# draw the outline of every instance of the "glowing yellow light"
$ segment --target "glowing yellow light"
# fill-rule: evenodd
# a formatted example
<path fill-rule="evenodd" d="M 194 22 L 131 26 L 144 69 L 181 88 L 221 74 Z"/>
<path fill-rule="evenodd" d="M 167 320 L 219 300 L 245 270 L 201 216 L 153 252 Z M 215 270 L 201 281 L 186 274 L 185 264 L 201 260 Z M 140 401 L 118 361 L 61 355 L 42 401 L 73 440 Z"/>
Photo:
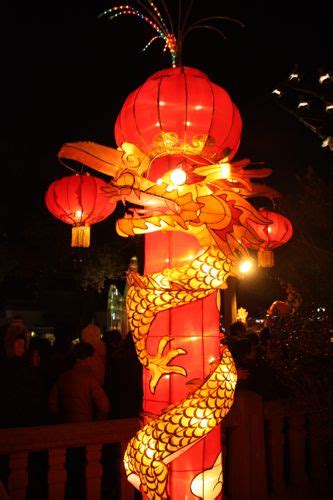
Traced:
<path fill-rule="evenodd" d="M 210 357 L 209 360 L 209 362 L 210 364 L 214 362 L 215 360 L 215 358 L 214 357 Z"/>
<path fill-rule="evenodd" d="M 194 109 L 196 110 L 200 110 L 204 108 L 203 107 L 202 105 L 196 105 Z"/>
<path fill-rule="evenodd" d="M 253 266 L 253 264 L 251 260 L 249 259 L 247 259 L 240 262 L 239 269 L 242 274 L 243 274 L 247 273 L 252 270 Z"/>
<path fill-rule="evenodd" d="M 158 180 L 157 178 L 156 184 L 158 185 L 162 184 L 162 180 L 160 177 Z"/>
<path fill-rule="evenodd" d="M 269 234 L 270 232 L 271 234 L 272 229 L 271 226 L 268 226 L 267 230 Z"/>
<path fill-rule="evenodd" d="M 184 170 L 180 168 L 177 168 L 171 173 L 170 178 L 171 182 L 175 185 L 177 186 L 182 185 L 186 182 L 186 174 Z"/>
<path fill-rule="evenodd" d="M 32 338 L 33 337 L 37 334 L 33 331 L 31 333 Z"/>
<path fill-rule="evenodd" d="M 222 163 L 221 166 L 221 177 L 222 179 L 226 179 L 230 177 L 231 168 L 229 163 Z"/>
<path fill-rule="evenodd" d="M 236 319 L 237 321 L 241 321 L 242 323 L 246 324 L 248 315 L 248 311 L 245 308 L 241 307 L 237 310 L 237 315 Z"/>

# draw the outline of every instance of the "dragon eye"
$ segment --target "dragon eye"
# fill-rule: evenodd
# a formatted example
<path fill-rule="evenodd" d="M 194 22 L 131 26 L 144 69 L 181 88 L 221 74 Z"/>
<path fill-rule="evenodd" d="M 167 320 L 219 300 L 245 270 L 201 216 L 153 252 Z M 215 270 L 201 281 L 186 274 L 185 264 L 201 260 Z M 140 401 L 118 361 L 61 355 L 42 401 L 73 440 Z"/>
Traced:
<path fill-rule="evenodd" d="M 183 169 L 179 168 L 173 170 L 170 176 L 170 179 L 173 184 L 173 185 L 177 186 L 182 185 L 186 182 L 186 177 L 187 179 L 186 173 Z"/>

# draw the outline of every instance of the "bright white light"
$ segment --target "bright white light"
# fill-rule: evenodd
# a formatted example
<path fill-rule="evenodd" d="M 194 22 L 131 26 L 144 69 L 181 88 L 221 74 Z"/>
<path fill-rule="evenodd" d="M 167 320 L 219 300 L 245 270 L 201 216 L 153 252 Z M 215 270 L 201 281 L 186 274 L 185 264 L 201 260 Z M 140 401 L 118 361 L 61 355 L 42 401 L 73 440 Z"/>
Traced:
<path fill-rule="evenodd" d="M 160 177 L 158 180 L 157 178 L 156 184 L 158 185 L 162 184 L 162 180 Z"/>
<path fill-rule="evenodd" d="M 280 90 L 276 88 L 276 90 L 275 88 L 272 92 L 272 94 L 274 94 L 280 97 L 282 94 Z"/>
<path fill-rule="evenodd" d="M 293 79 L 299 80 L 299 74 L 296 72 L 294 72 L 290 74 L 288 79 L 291 80 L 295 80 Z"/>
<path fill-rule="evenodd" d="M 222 163 L 221 166 L 221 178 L 224 179 L 228 179 L 230 176 L 231 171 L 231 167 L 229 163 Z"/>
<path fill-rule="evenodd" d="M 327 80 L 330 79 L 330 75 L 329 73 L 325 73 L 325 74 L 320 75 L 319 79 L 319 83 L 321 84 Z"/>
<path fill-rule="evenodd" d="M 204 108 L 203 107 L 202 105 L 196 105 L 194 109 L 196 110 L 200 110 Z"/>
<path fill-rule="evenodd" d="M 325 111 L 329 111 L 333 110 L 333 104 L 327 104 L 325 109 L 327 110 Z"/>
<path fill-rule="evenodd" d="M 189 126 L 187 127 L 191 126 L 192 123 L 190 121 L 186 121 L 186 126 Z"/>
<path fill-rule="evenodd" d="M 75 214 L 78 219 L 82 217 L 82 211 L 81 210 L 77 210 L 75 213 Z"/>
<path fill-rule="evenodd" d="M 239 266 L 239 269 L 242 274 L 248 273 L 252 269 L 253 265 L 252 261 L 250 259 L 246 259 L 241 262 Z"/>
<path fill-rule="evenodd" d="M 37 335 L 36 334 L 33 330 L 31 333 L 32 338 L 33 337 Z"/>
<path fill-rule="evenodd" d="M 327 147 L 329 145 L 331 138 L 330 136 L 329 136 L 325 138 L 321 145 L 321 147 Z"/>
<path fill-rule="evenodd" d="M 298 109 L 302 108 L 306 108 L 309 107 L 309 102 L 304 100 L 301 100 L 298 105 Z"/>
<path fill-rule="evenodd" d="M 270 232 L 271 234 L 272 229 L 271 226 L 268 226 L 267 230 L 269 234 Z"/>
<path fill-rule="evenodd" d="M 172 183 L 177 186 L 182 185 L 186 182 L 186 173 L 183 169 L 179 168 L 177 168 L 171 173 L 170 178 Z"/>
<path fill-rule="evenodd" d="M 215 357 L 211 356 L 209 359 L 209 362 L 210 364 L 214 362 L 215 361 Z"/>

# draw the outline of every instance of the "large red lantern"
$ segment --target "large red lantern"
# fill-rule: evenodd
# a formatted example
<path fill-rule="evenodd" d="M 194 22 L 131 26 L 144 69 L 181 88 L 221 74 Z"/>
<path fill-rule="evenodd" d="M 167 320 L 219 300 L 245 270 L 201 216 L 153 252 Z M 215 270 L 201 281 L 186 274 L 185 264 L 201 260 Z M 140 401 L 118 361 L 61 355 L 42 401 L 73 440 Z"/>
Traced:
<path fill-rule="evenodd" d="M 251 225 L 262 242 L 259 246 L 255 246 L 252 244 L 248 244 L 249 247 L 258 250 L 258 267 L 274 267 L 274 256 L 272 250 L 286 243 L 291 237 L 293 233 L 292 225 L 288 218 L 278 213 L 261 208 L 258 210 L 264 218 L 270 221 L 270 225 L 263 225 L 250 222 Z"/>
<path fill-rule="evenodd" d="M 145 152 L 169 152 L 169 154 L 182 154 L 203 156 L 218 160 L 225 158 L 230 159 L 234 156 L 239 146 L 242 126 L 241 118 L 238 110 L 225 90 L 210 81 L 204 73 L 196 69 L 184 67 L 177 67 L 160 71 L 151 76 L 144 84 L 128 96 L 117 119 L 115 127 L 115 135 L 118 146 L 125 142 L 133 143 Z"/>
<path fill-rule="evenodd" d="M 105 195 L 103 189 L 108 188 L 108 184 L 102 180 L 93 176 L 77 174 L 65 177 L 52 183 L 48 189 L 45 198 L 45 202 L 48 209 L 55 217 L 68 224 L 72 225 L 72 247 L 89 247 L 90 243 L 90 226 L 95 223 L 102 221 L 114 211 L 116 205 L 111 203 L 108 196 Z"/>

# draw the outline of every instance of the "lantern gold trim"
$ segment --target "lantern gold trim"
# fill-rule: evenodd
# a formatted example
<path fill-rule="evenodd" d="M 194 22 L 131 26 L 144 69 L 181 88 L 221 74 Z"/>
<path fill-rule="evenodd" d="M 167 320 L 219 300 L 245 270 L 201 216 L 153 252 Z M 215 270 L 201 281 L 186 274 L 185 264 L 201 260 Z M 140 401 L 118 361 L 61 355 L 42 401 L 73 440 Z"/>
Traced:
<path fill-rule="evenodd" d="M 72 237 L 71 246 L 74 247 L 89 247 L 90 245 L 90 226 L 80 225 L 82 226 L 73 226 L 72 229 Z"/>
<path fill-rule="evenodd" d="M 267 268 L 275 267 L 274 266 L 274 255 L 272 251 L 270 250 L 259 250 L 258 253 L 258 267 Z"/>

